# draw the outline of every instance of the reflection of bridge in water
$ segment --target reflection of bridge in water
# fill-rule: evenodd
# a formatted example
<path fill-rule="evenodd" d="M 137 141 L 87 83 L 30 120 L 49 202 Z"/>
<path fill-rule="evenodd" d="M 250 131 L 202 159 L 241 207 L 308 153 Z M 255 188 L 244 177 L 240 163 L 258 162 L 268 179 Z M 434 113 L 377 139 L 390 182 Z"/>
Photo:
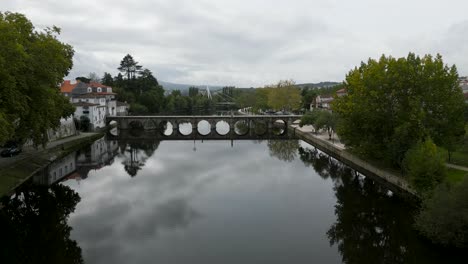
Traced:
<path fill-rule="evenodd" d="M 117 129 L 117 133 L 109 133 L 109 139 L 148 139 L 173 140 L 191 140 L 195 139 L 218 140 L 239 140 L 244 139 L 248 140 L 257 139 L 287 139 L 296 138 L 294 133 L 289 130 L 290 125 L 298 122 L 301 116 L 297 115 L 280 115 L 276 116 L 264 115 L 248 116 L 245 115 L 241 116 L 110 116 L 106 118 L 106 124 L 114 123 Z"/>

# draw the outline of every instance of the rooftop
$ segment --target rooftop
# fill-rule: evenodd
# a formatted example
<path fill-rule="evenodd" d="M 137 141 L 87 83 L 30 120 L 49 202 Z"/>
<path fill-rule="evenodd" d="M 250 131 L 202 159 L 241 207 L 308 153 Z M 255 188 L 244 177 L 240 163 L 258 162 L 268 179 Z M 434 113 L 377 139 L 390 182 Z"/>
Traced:
<path fill-rule="evenodd" d="M 61 85 L 60 89 L 62 93 L 71 93 L 74 88 L 76 87 L 77 83 L 71 84 L 71 81 L 69 80 L 65 80 Z"/>

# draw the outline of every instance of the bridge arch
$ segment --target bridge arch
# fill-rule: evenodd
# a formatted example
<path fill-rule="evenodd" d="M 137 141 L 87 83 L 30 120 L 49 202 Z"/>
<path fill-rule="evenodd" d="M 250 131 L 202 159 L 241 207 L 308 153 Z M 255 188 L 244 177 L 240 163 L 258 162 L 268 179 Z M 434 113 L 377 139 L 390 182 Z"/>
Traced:
<path fill-rule="evenodd" d="M 286 121 L 282 119 L 275 119 L 277 120 L 273 120 L 271 126 L 272 126 L 271 129 L 272 133 L 279 136 L 285 134 L 287 130 L 287 126 L 288 124 L 286 119 Z"/>
<path fill-rule="evenodd" d="M 197 121 L 197 126 L 196 126 L 198 134 L 202 136 L 206 136 L 210 134 L 211 132 L 211 125 L 208 121 L 203 119 L 198 122 Z"/>
<path fill-rule="evenodd" d="M 235 134 L 240 136 L 244 136 L 248 134 L 250 132 L 249 121 L 247 120 L 239 120 L 235 122 L 232 129 L 233 129 Z"/>
<path fill-rule="evenodd" d="M 226 135 L 230 132 L 231 128 L 230 123 L 223 119 L 218 121 L 217 121 L 215 126 L 215 130 L 217 134 L 222 136 Z"/>

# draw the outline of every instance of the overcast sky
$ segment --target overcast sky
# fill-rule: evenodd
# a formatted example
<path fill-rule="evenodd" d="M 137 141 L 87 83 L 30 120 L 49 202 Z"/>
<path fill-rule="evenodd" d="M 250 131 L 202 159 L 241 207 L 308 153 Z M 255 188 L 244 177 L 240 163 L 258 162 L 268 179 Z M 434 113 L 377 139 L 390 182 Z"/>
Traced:
<path fill-rule="evenodd" d="M 69 78 L 96 72 L 100 76 L 106 71 L 115 75 L 121 59 L 129 52 L 144 67 L 150 69 L 159 80 L 188 84 L 233 85 L 240 87 L 261 86 L 276 82 L 281 79 L 294 79 L 297 83 L 327 81 L 341 81 L 352 67 L 369 58 L 378 58 L 382 53 L 398 57 L 407 55 L 410 51 L 421 55 L 441 53 L 447 64 L 456 64 L 461 75 L 468 75 L 468 0 L 357 0 L 349 1 L 327 0 L 292 0 L 284 1 L 262 0 L 93 0 L 68 1 L 58 0 L 0 0 L 0 10 L 24 13 L 39 28 L 54 25 L 62 28 L 61 40 L 72 45 L 75 49 L 74 66 Z"/>

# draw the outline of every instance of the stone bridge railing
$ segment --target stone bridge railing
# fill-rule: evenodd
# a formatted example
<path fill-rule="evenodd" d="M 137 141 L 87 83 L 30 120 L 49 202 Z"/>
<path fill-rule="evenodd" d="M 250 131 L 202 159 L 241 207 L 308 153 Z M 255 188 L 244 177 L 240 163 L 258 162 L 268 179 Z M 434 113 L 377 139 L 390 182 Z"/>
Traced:
<path fill-rule="evenodd" d="M 233 136 L 241 136 L 245 135 L 254 136 L 271 135 L 273 131 L 277 136 L 286 135 L 288 132 L 288 128 L 291 124 L 299 122 L 301 115 L 244 115 L 236 116 L 232 116 L 110 116 L 106 117 L 106 124 L 115 126 L 120 130 L 126 130 L 139 128 L 147 131 L 160 132 L 160 134 L 169 138 L 186 137 L 195 138 L 233 138 Z M 182 134 L 179 128 L 183 124 L 190 124 L 192 129 L 191 133 L 186 134 Z M 221 135 L 216 128 L 219 123 L 225 126 L 229 126 L 228 132 Z M 199 126 L 209 126 L 209 132 L 206 134 L 200 134 Z M 172 134 L 163 134 L 169 125 L 172 127 Z"/>

